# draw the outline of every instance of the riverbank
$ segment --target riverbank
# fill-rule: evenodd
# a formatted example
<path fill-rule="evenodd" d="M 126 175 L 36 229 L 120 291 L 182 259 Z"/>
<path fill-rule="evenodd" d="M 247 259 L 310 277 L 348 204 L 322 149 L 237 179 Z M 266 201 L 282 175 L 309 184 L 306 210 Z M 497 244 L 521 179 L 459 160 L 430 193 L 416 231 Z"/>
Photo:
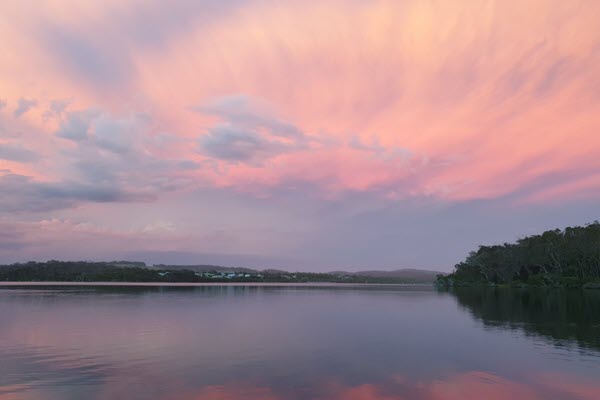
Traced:
<path fill-rule="evenodd" d="M 487 288 L 515 288 L 524 289 L 528 288 L 537 289 L 581 289 L 600 290 L 600 281 L 593 281 L 583 282 L 571 280 L 546 283 L 533 283 L 517 281 L 509 283 L 501 283 L 501 284 L 490 282 L 466 282 L 454 281 L 450 278 L 444 277 L 439 279 L 434 285 L 439 288 L 455 288 L 460 287 Z"/>
<path fill-rule="evenodd" d="M 56 282 L 47 282 L 37 281 L 27 282 L 23 281 L 11 282 L 4 282 L 0 281 L 0 288 L 5 287 L 43 287 L 48 286 L 63 287 L 67 286 L 78 287 L 91 287 L 95 286 L 106 287 L 238 287 L 242 286 L 251 287 L 352 287 L 416 287 L 431 288 L 435 285 L 427 283 L 343 283 L 321 282 L 296 283 L 280 282 L 74 282 L 70 281 Z"/>

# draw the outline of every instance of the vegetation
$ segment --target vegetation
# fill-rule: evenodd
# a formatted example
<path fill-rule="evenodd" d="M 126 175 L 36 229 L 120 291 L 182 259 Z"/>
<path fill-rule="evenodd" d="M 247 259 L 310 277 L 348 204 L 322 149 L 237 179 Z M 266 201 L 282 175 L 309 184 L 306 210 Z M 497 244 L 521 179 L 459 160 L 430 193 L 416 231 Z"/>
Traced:
<path fill-rule="evenodd" d="M 0 266 L 0 281 L 39 282 L 177 282 L 185 283 L 206 282 L 279 282 L 301 283 L 314 282 L 349 283 L 411 283 L 410 280 L 393 277 L 378 277 L 349 274 L 327 273 L 303 273 L 299 272 L 291 273 L 277 270 L 255 271 L 241 268 L 239 272 L 227 267 L 224 272 L 217 267 L 211 271 L 196 271 L 184 269 L 180 266 L 174 266 L 170 269 L 168 265 L 162 265 L 148 268 L 144 263 L 120 261 L 112 262 L 77 262 L 52 260 L 47 262 L 36 262 L 20 263 Z"/>
<path fill-rule="evenodd" d="M 482 285 L 500 285 L 504 284 L 520 286 L 571 287 L 600 288 L 600 223 L 596 221 L 583 227 L 568 227 L 563 230 L 557 229 L 519 239 L 516 243 L 490 246 L 480 246 L 478 250 L 469 254 L 466 260 L 456 265 L 453 273 L 445 276 L 438 276 L 437 283 L 441 286 Z"/>

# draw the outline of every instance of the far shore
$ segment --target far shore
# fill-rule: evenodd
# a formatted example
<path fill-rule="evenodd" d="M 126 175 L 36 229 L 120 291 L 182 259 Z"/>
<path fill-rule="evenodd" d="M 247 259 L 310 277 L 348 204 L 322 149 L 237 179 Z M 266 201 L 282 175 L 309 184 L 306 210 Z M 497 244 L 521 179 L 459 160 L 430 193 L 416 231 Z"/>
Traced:
<path fill-rule="evenodd" d="M 374 287 L 378 286 L 383 287 L 434 287 L 433 283 L 343 283 L 321 282 L 292 283 L 282 282 L 179 282 L 181 283 L 173 282 L 76 282 L 72 281 L 56 282 L 32 281 L 30 282 L 22 281 L 0 281 L 0 288 L 5 287 L 34 286 L 98 286 L 143 287 L 184 287 L 237 286 L 272 287 Z"/>

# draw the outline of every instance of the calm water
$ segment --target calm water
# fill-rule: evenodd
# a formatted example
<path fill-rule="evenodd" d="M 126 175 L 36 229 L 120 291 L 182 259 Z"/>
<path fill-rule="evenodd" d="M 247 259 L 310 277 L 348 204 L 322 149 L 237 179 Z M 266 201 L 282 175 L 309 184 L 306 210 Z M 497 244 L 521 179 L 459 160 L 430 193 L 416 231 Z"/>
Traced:
<path fill-rule="evenodd" d="M 162 399 L 227 400 L 246 399 L 455 400 L 474 399 L 600 399 L 600 291 L 572 291 L 466 290 L 443 294 L 430 288 L 232 287 L 155 288 L 34 287 L 30 288 L 0 287 L 0 399 Z"/>

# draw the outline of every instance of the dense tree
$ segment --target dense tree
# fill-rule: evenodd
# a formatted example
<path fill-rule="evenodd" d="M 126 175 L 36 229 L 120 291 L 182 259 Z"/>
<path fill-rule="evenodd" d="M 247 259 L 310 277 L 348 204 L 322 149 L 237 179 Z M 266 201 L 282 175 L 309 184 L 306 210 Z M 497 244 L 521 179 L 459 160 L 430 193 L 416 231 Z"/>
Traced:
<path fill-rule="evenodd" d="M 504 284 L 516 282 L 545 286 L 593 286 L 591 282 L 600 282 L 600 223 L 596 221 L 583 227 L 569 227 L 563 230 L 557 229 L 519 239 L 516 243 L 490 246 L 480 246 L 478 250 L 470 253 L 464 261 L 456 265 L 453 274 L 438 277 L 438 283 L 442 285 L 481 284 Z"/>

